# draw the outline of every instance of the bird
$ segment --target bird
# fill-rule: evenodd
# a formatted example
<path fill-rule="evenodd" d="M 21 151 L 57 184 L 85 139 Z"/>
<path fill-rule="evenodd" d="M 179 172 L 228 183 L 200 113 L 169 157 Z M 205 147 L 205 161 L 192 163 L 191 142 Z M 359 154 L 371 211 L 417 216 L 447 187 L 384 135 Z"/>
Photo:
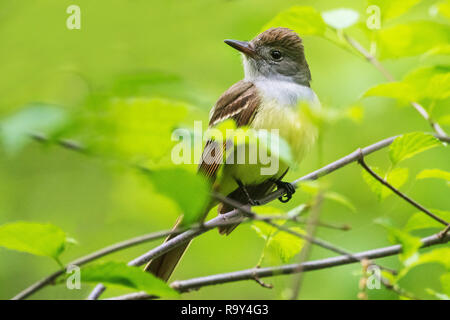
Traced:
<path fill-rule="evenodd" d="M 233 85 L 220 96 L 210 112 L 209 127 L 212 128 L 231 119 L 238 128 L 247 127 L 253 130 L 268 130 L 277 129 L 280 136 L 289 146 L 295 163 L 299 163 L 310 150 L 318 136 L 318 130 L 311 118 L 302 114 L 300 104 L 305 103 L 314 110 L 320 109 L 320 101 L 310 85 L 312 79 L 310 69 L 305 57 L 303 41 L 295 31 L 281 26 L 264 31 L 250 41 L 224 40 L 225 43 L 241 53 L 244 71 L 244 78 Z M 213 191 L 237 202 L 247 206 L 258 205 L 257 200 L 278 188 L 285 190 L 285 194 L 278 199 L 283 202 L 287 202 L 296 190 L 290 183 L 282 181 L 289 168 L 287 163 L 280 161 L 278 170 L 270 175 L 261 174 L 262 163 L 247 164 L 223 162 L 228 145 L 210 139 L 205 145 L 197 172 L 209 180 Z M 168 280 L 189 245 L 186 243 L 150 261 L 144 269 L 164 281 Z M 235 208 L 228 204 L 212 199 L 199 220 L 203 221 L 210 210 L 218 204 L 218 214 L 223 214 Z M 228 236 L 237 226 L 237 224 L 219 227 L 219 232 Z M 182 217 L 177 220 L 174 229 L 182 224 Z M 172 234 L 165 241 L 172 239 L 177 234 Z"/>

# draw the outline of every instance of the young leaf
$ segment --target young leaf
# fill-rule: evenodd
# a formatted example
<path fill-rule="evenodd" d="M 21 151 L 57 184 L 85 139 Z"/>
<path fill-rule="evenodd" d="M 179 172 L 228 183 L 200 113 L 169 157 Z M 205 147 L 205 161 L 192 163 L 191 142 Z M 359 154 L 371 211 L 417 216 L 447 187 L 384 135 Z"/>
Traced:
<path fill-rule="evenodd" d="M 344 29 L 349 27 L 355 24 L 359 19 L 359 13 L 352 9 L 344 8 L 339 8 L 341 9 L 336 9 L 328 11 L 322 12 L 322 17 L 326 24 L 335 29 Z"/>
<path fill-rule="evenodd" d="M 450 270 L 450 248 L 446 247 L 448 248 L 441 248 L 435 249 L 432 251 L 421 255 L 418 260 L 414 263 L 414 266 L 421 264 L 428 263 L 438 263 L 442 265 L 448 270 Z"/>
<path fill-rule="evenodd" d="M 408 73 L 404 78 L 402 82 L 410 85 L 411 89 L 415 91 L 416 98 L 415 100 L 429 99 L 434 100 L 442 100 L 448 98 L 450 95 L 450 67 L 445 65 L 433 65 L 435 66 L 420 67 Z"/>
<path fill-rule="evenodd" d="M 403 263 L 408 264 L 408 259 L 409 259 L 415 256 L 418 250 L 422 244 L 420 238 L 412 236 L 408 233 L 392 226 L 390 222 L 384 219 L 379 219 L 375 222 L 381 225 L 388 230 L 389 234 L 389 239 L 392 243 L 396 244 L 398 243 L 402 245 L 402 252 L 399 257 Z"/>
<path fill-rule="evenodd" d="M 287 10 L 281 12 L 274 17 L 270 22 L 265 25 L 263 29 L 265 30 L 272 27 L 284 27 L 289 28 L 293 30 L 302 36 L 309 35 L 317 35 L 321 36 L 325 33 L 326 25 L 318 11 L 312 7 L 304 6 L 294 6 Z"/>
<path fill-rule="evenodd" d="M 29 134 L 34 133 L 43 133 L 50 135 L 54 133 L 65 125 L 67 124 L 68 117 L 65 110 L 57 107 L 40 103 L 36 103 L 25 106 L 25 108 L 0 122 L 0 136 L 3 145 L 7 153 L 11 155 L 18 153 L 30 140 Z"/>
<path fill-rule="evenodd" d="M 429 228 L 442 229 L 442 224 L 433 219 L 426 215 L 422 212 L 417 212 L 410 217 L 406 224 L 404 228 L 405 231 L 409 232 L 414 230 L 425 229 Z M 446 221 L 450 221 L 450 211 L 445 211 L 433 209 L 432 212 L 438 216 Z"/>
<path fill-rule="evenodd" d="M 416 176 L 416 180 L 417 179 L 434 178 L 441 179 L 445 180 L 450 186 L 450 172 L 438 169 L 424 169 Z"/>
<path fill-rule="evenodd" d="M 144 291 L 149 294 L 161 297 L 177 297 L 179 294 L 174 290 L 168 286 L 165 282 L 148 272 L 144 272 L 141 268 L 128 266 L 124 263 L 114 262 L 107 262 L 100 264 L 96 264 L 84 267 L 81 270 L 81 281 L 88 283 L 98 283 L 100 282 L 109 285 L 115 285 L 136 290 Z"/>
<path fill-rule="evenodd" d="M 394 165 L 401 161 L 412 157 L 417 154 L 437 146 L 439 146 L 443 144 L 436 138 L 433 135 L 420 132 L 415 132 L 413 133 L 405 134 L 398 137 L 394 140 L 390 147 L 389 155 L 391 160 Z"/>
<path fill-rule="evenodd" d="M 145 173 L 155 187 L 156 191 L 168 197 L 174 201 L 182 211 L 183 217 L 183 225 L 188 225 L 198 221 L 204 214 L 210 197 L 209 196 L 210 187 L 208 182 L 202 176 L 187 170 L 179 168 L 168 168 L 166 169 L 152 170 Z"/>
<path fill-rule="evenodd" d="M 269 239 L 268 244 L 269 248 L 273 248 L 278 254 L 283 263 L 288 261 L 301 251 L 304 245 L 304 240 L 296 236 L 289 233 L 282 231 L 280 231 Z M 304 235 L 304 231 L 300 228 L 296 227 L 292 227 L 291 230 Z"/>
<path fill-rule="evenodd" d="M 67 236 L 64 231 L 54 225 L 26 222 L 16 222 L 5 224 L 0 226 L 0 246 L 10 249 L 37 255 L 50 257 L 58 261 L 60 255 L 65 249 Z"/>
<path fill-rule="evenodd" d="M 259 221 L 255 221 L 252 225 L 252 227 L 257 233 L 261 237 L 266 241 L 266 248 L 272 250 L 283 262 L 287 262 L 289 260 L 298 253 L 300 252 L 304 245 L 304 240 L 289 233 L 281 231 L 276 228 Z M 291 230 L 304 235 L 304 231 L 300 228 L 296 227 L 292 227 Z"/>
<path fill-rule="evenodd" d="M 402 81 L 379 84 L 367 90 L 364 95 L 365 97 L 374 96 L 381 96 L 396 99 L 402 102 L 416 101 L 420 101 L 425 99 L 429 99 L 437 101 L 445 99 L 450 96 L 450 67 L 438 65 L 437 66 L 427 67 L 420 67 L 407 74 Z"/>
<path fill-rule="evenodd" d="M 416 92 L 410 84 L 402 82 L 390 82 L 388 83 L 384 83 L 373 86 L 364 93 L 364 97 L 373 97 L 375 96 L 380 97 L 384 97 L 396 99 L 407 102 L 410 101 L 416 101 L 418 97 Z"/>
<path fill-rule="evenodd" d="M 139 98 L 125 99 L 119 98 L 111 101 L 102 109 L 102 113 L 94 114 L 88 134 L 88 143 L 92 145 L 98 150 L 104 149 L 108 151 L 122 155 L 128 158 L 133 157 L 143 159 L 158 160 L 162 157 L 170 153 L 169 151 L 174 144 L 171 138 L 174 129 L 187 115 L 188 105 L 182 102 L 164 99 L 154 98 L 150 99 L 146 98 Z"/>
<path fill-rule="evenodd" d="M 380 44 L 381 54 L 381 58 L 394 58 L 418 55 L 426 52 L 435 47 L 449 43 L 450 39 L 450 27 L 446 25 L 430 21 L 415 21 L 403 24 L 399 24 L 383 29 L 378 32 L 378 36 Z"/>
<path fill-rule="evenodd" d="M 450 270 L 450 248 L 438 248 L 430 252 L 422 254 L 416 259 L 406 267 L 401 270 L 397 277 L 397 281 L 402 278 L 413 268 L 419 265 L 430 263 L 437 263 L 442 265 L 448 270 Z"/>
<path fill-rule="evenodd" d="M 381 177 L 388 182 L 394 187 L 398 189 L 408 180 L 409 170 L 406 168 L 395 168 L 387 173 L 388 174 L 383 174 L 379 168 L 375 167 L 370 168 Z M 368 172 L 363 169 L 362 174 L 363 178 L 370 188 L 377 196 L 379 200 L 383 200 L 393 193 L 390 189 L 383 185 L 373 177 Z"/>
<path fill-rule="evenodd" d="M 356 212 L 356 208 L 355 207 L 349 199 L 345 196 L 339 193 L 332 191 L 328 191 L 322 190 L 322 196 L 326 199 L 333 201 L 342 205 L 354 212 Z M 321 188 L 317 181 L 304 181 L 299 184 L 299 189 L 300 187 L 302 191 L 311 195 L 316 195 L 320 190 L 321 192 Z"/>
<path fill-rule="evenodd" d="M 325 199 L 328 199 L 336 202 L 346 207 L 352 211 L 352 212 L 356 212 L 356 209 L 352 202 L 346 197 L 343 195 L 336 192 L 330 191 L 326 191 L 323 196 L 324 196 Z"/>

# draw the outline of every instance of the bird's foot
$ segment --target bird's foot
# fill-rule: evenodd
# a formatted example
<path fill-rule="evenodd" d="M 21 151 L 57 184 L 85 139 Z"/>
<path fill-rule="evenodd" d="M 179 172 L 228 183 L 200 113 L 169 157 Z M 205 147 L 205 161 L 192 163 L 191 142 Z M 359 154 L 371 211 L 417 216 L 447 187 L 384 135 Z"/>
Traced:
<path fill-rule="evenodd" d="M 248 204 L 251 206 L 259 206 L 260 204 L 260 202 L 259 201 L 252 198 L 249 193 L 245 186 L 240 179 L 236 179 L 236 181 L 239 186 L 244 193 L 247 198 Z"/>
<path fill-rule="evenodd" d="M 296 191 L 294 186 L 290 183 L 288 182 L 284 182 L 279 180 L 275 180 L 274 182 L 277 186 L 278 189 L 284 189 L 285 193 L 277 199 L 281 202 L 284 203 L 285 203 L 289 201 L 292 197 L 292 196 L 295 192 Z"/>

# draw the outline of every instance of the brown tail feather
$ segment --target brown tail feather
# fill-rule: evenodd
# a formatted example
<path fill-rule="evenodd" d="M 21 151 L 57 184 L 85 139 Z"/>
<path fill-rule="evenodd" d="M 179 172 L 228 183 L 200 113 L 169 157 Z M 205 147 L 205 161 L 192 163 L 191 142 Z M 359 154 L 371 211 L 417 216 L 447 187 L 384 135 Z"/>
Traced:
<path fill-rule="evenodd" d="M 190 243 L 190 242 L 187 243 L 175 248 L 159 257 L 152 260 L 147 264 L 144 270 L 150 272 L 157 277 L 165 281 L 169 279 L 174 270 Z M 173 230 L 177 228 L 180 224 L 182 219 L 178 218 L 176 223 L 173 228 Z M 178 234 L 172 234 L 165 239 L 165 243 L 166 242 L 175 237 Z"/>

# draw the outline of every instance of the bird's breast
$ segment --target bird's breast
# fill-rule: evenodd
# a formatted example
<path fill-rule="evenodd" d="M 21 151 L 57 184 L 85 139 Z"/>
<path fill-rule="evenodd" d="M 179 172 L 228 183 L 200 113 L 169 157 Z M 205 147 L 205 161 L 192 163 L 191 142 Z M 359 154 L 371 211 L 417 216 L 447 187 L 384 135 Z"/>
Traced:
<path fill-rule="evenodd" d="M 285 83 L 285 81 L 263 81 L 255 83 L 261 96 L 261 103 L 255 116 L 250 126 L 255 129 L 263 129 L 267 130 L 278 129 L 280 137 L 288 143 L 291 149 L 292 156 L 296 162 L 300 162 L 313 145 L 317 135 L 317 130 L 308 117 L 302 114 L 300 106 L 302 101 L 307 102 L 312 108 L 316 108 L 320 106 L 317 97 L 311 88 L 292 83 Z"/>

